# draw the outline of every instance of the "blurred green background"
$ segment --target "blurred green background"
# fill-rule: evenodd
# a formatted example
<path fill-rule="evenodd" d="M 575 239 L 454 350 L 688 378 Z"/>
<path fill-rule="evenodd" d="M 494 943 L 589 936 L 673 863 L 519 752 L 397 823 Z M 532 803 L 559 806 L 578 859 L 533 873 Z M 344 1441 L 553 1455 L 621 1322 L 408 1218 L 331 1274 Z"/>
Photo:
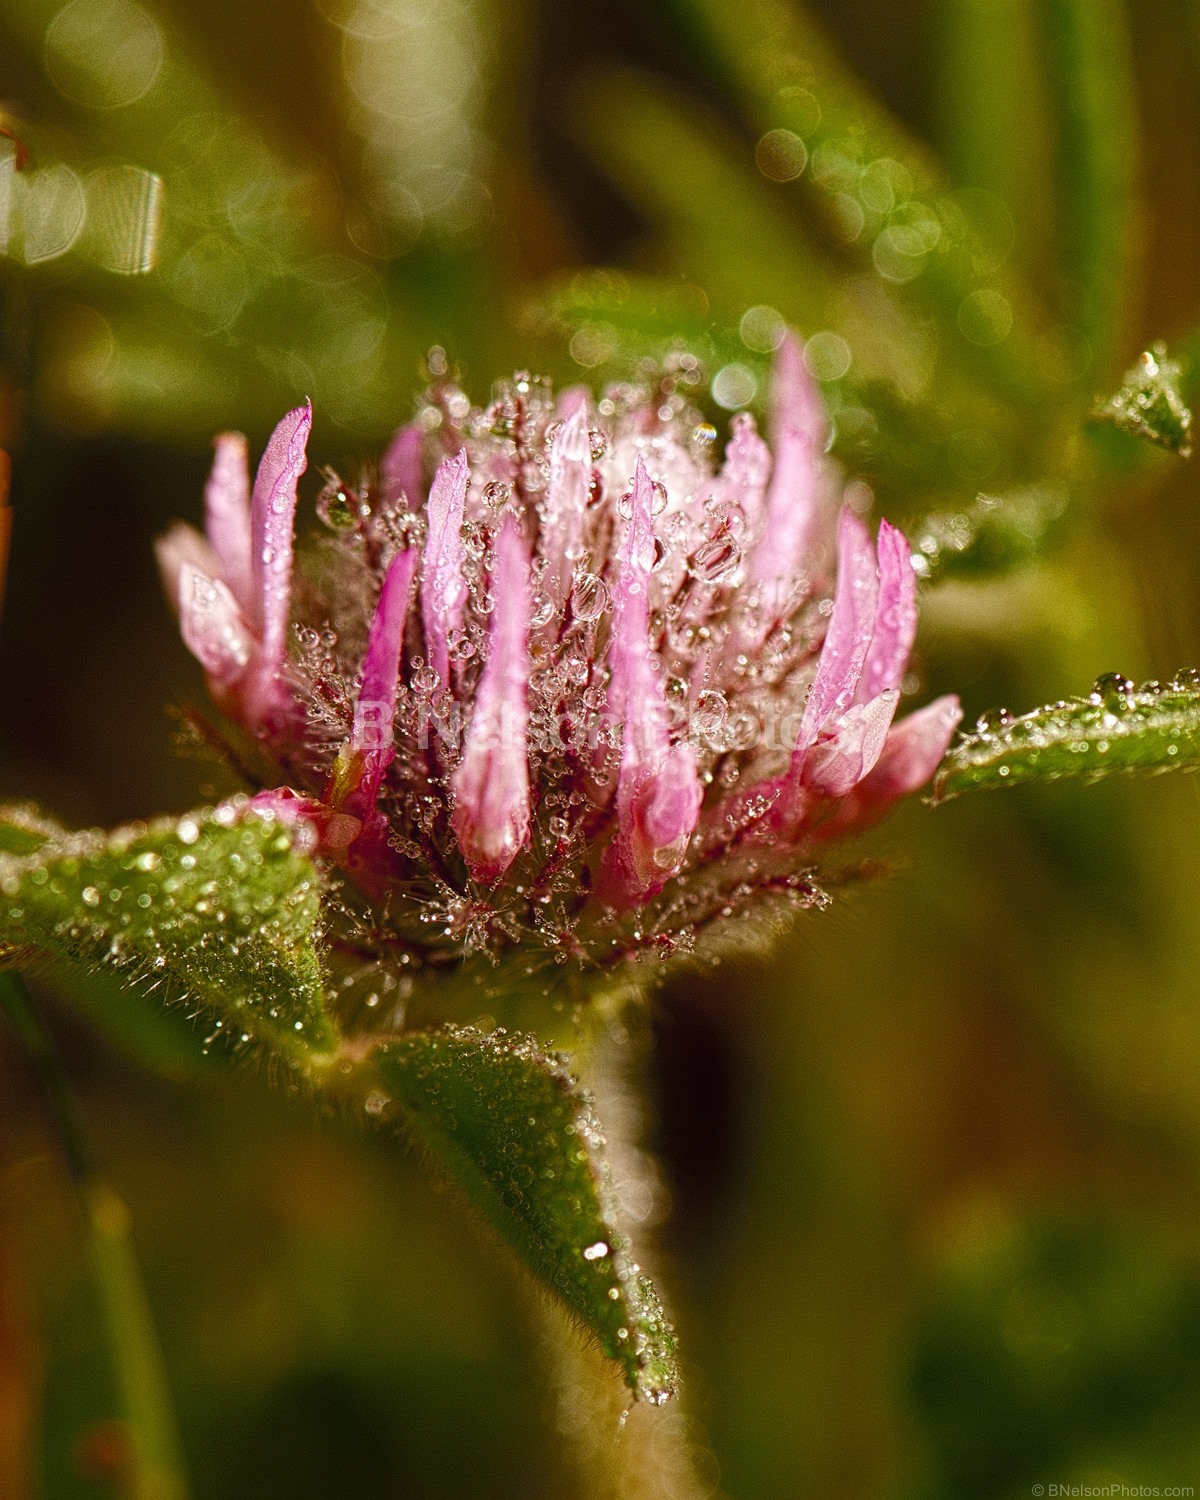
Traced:
<path fill-rule="evenodd" d="M 919 693 L 959 690 L 969 716 L 1080 692 L 1104 670 L 1161 678 L 1200 661 L 1200 527 L 1195 466 L 1088 425 L 1090 407 L 1154 339 L 1186 354 L 1200 318 L 1200 10 L 1189 0 L 745 0 L 528 0 L 157 0 L 5 0 L 0 28 L 0 444 L 13 454 L 15 529 L 0 659 L 0 788 L 84 826 L 184 808 L 223 789 L 204 767 L 171 755 L 167 707 L 202 691 L 158 594 L 149 541 L 175 515 L 197 516 L 211 432 L 238 425 L 256 441 L 304 393 L 316 404 L 308 505 L 323 461 L 354 468 L 409 414 L 427 349 L 443 345 L 477 398 L 514 365 L 599 382 L 683 339 L 706 359 L 713 420 L 760 399 L 782 319 L 808 335 L 848 474 L 916 536 L 933 510 L 953 525 L 981 491 L 1036 517 L 1016 547 L 944 574 L 924 595 Z M 1011 1497 L 1042 1483 L 1197 1484 L 1200 1469 L 1200 792 L 1183 777 L 1037 789 L 899 813 L 869 844 L 889 872 L 806 920 L 769 965 L 687 977 L 653 1001 L 653 1144 L 671 1208 L 659 1231 L 706 1483 L 726 1497 Z M 52 1014 L 98 1148 L 132 1213 L 198 1497 L 559 1497 L 573 1486 L 524 1315 L 508 1278 L 394 1144 L 324 1121 L 243 1075 L 196 1082 L 149 1076 L 57 1000 Z M 81 1497 L 118 1493 L 112 1393 L 79 1216 L 26 1062 L 0 1037 L 0 1494 Z"/>

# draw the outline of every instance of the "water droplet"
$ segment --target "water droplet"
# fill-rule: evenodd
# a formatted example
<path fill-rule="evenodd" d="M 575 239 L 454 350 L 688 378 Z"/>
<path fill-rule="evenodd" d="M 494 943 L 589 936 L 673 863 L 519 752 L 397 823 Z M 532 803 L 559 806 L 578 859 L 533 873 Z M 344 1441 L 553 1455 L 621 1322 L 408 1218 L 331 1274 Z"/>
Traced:
<path fill-rule="evenodd" d="M 511 486 L 503 481 L 491 481 L 484 487 L 483 498 L 486 505 L 493 510 L 501 510 L 509 501 L 512 495 Z"/>
<path fill-rule="evenodd" d="M 987 709 L 978 717 L 975 727 L 977 733 L 981 735 L 991 735 L 1007 727 L 1012 723 L 1012 716 L 1006 707 Z"/>
<path fill-rule="evenodd" d="M 716 535 L 705 542 L 689 557 L 687 565 L 692 576 L 704 583 L 718 583 L 730 577 L 737 569 L 741 561 L 741 553 L 732 536 L 723 528 Z"/>
<path fill-rule="evenodd" d="M 697 697 L 693 714 L 693 727 L 700 734 L 706 737 L 718 734 L 724 724 L 728 709 L 727 701 L 721 691 L 709 689 L 700 693 Z"/>
<path fill-rule="evenodd" d="M 99 906 L 101 899 L 101 894 L 97 887 L 93 886 L 86 886 L 82 892 L 82 899 L 86 905 L 93 908 Z"/>
<path fill-rule="evenodd" d="M 655 479 L 651 485 L 651 503 L 650 507 L 652 516 L 658 516 L 664 512 L 668 504 L 668 493 L 665 485 Z"/>
<path fill-rule="evenodd" d="M 607 434 L 598 429 L 590 429 L 589 436 L 590 452 L 593 463 L 597 463 L 604 458 L 608 450 L 609 444 Z"/>
<path fill-rule="evenodd" d="M 1134 692 L 1134 682 L 1120 672 L 1111 672 L 1100 675 L 1093 684 L 1090 697 L 1093 704 L 1102 704 L 1111 710 L 1118 711 L 1129 707 L 1129 696 Z"/>
<path fill-rule="evenodd" d="M 593 1261 L 606 1257 L 609 1253 L 609 1245 L 604 1241 L 598 1241 L 584 1248 L 583 1253 L 584 1260 Z"/>
<path fill-rule="evenodd" d="M 342 531 L 354 528 L 367 509 L 355 492 L 343 482 L 334 470 L 327 468 L 322 471 L 327 479 L 317 498 L 316 507 L 319 518 L 331 530 Z"/>
<path fill-rule="evenodd" d="M 572 613 L 577 620 L 587 623 L 596 620 L 609 606 L 609 590 L 603 580 L 593 573 L 585 572 L 576 578 L 571 597 Z"/>

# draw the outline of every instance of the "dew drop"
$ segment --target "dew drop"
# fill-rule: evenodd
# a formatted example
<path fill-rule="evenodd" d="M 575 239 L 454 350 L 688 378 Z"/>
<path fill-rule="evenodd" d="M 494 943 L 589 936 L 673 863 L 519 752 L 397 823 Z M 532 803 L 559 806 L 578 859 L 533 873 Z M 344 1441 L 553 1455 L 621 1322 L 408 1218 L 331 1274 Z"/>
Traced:
<path fill-rule="evenodd" d="M 741 561 L 741 553 L 731 535 L 724 528 L 716 535 L 705 542 L 689 557 L 687 565 L 692 576 L 705 583 L 717 583 L 729 578 L 737 569 Z"/>
<path fill-rule="evenodd" d="M 366 508 L 357 496 L 330 467 L 323 471 L 326 481 L 317 497 L 316 506 L 318 517 L 330 530 L 345 531 L 355 527 Z"/>
<path fill-rule="evenodd" d="M 603 580 L 593 573 L 585 572 L 576 578 L 571 597 L 572 612 L 577 620 L 586 623 L 591 622 L 599 618 L 609 606 L 609 590 Z"/>
<path fill-rule="evenodd" d="M 1098 677 L 1093 684 L 1090 697 L 1093 704 L 1102 704 L 1111 710 L 1118 711 L 1129 707 L 1128 699 L 1134 691 L 1134 682 L 1120 672 L 1109 672 Z"/>

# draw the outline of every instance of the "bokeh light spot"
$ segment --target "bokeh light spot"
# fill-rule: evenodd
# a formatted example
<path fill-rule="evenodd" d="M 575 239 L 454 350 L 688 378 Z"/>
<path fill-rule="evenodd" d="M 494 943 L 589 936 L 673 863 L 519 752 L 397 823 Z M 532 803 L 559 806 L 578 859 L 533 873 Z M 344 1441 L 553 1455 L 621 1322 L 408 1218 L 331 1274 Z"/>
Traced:
<path fill-rule="evenodd" d="M 726 365 L 717 371 L 712 381 L 711 392 L 714 401 L 724 409 L 733 410 L 747 406 L 754 398 L 757 392 L 758 383 L 754 372 L 745 364 L 735 362 Z"/>
<path fill-rule="evenodd" d="M 758 141 L 755 151 L 756 164 L 764 177 L 777 182 L 784 182 L 793 180 L 802 174 L 808 162 L 808 150 L 802 138 L 793 131 L 785 129 L 774 129 L 765 133 Z"/>
<path fill-rule="evenodd" d="M 771 353 L 781 345 L 786 332 L 786 320 L 777 309 L 768 305 L 756 305 L 745 312 L 740 321 L 739 330 L 743 343 L 751 350 L 761 353 Z"/>
<path fill-rule="evenodd" d="M 72 0 L 53 17 L 46 34 L 45 53 L 47 72 L 58 90 L 71 101 L 101 110 L 128 106 L 147 94 L 159 76 L 165 53 L 162 31 L 154 19 L 131 0 Z"/>
<path fill-rule="evenodd" d="M 965 297 L 959 307 L 957 316 L 958 326 L 964 337 L 973 344 L 984 346 L 997 344 L 1007 337 L 1013 325 L 1013 313 L 1009 301 L 998 291 L 981 289 Z"/>

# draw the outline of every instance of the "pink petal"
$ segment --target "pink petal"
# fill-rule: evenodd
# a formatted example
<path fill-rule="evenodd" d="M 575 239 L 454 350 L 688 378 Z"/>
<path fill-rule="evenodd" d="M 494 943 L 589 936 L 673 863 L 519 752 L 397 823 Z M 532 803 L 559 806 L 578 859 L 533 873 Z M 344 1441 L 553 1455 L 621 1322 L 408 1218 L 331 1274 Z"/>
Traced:
<path fill-rule="evenodd" d="M 530 822 L 530 791 L 527 745 L 528 719 L 527 689 L 529 676 L 530 566 L 527 550 L 516 521 L 508 518 L 498 539 L 491 585 L 496 602 L 489 626 L 487 658 L 478 686 L 473 714 L 466 734 L 463 757 L 454 778 L 455 806 L 452 823 L 460 848 L 474 878 L 489 883 L 505 873 L 528 838 Z"/>
<path fill-rule="evenodd" d="M 751 527 L 756 526 L 762 510 L 772 462 L 770 449 L 756 429 L 753 417 L 746 413 L 739 413 L 733 420 L 731 438 L 725 449 L 724 463 L 716 479 L 716 492 L 722 500 L 740 505 Z"/>
<path fill-rule="evenodd" d="M 822 465 L 826 420 L 821 395 L 805 365 L 800 341 L 789 331 L 777 353 L 772 382 L 771 443 L 775 462 L 766 499 L 766 523 L 750 561 L 750 581 L 762 585 L 786 586 L 812 566 L 821 516 L 824 480 Z"/>
<path fill-rule="evenodd" d="M 362 679 L 347 756 L 354 766 L 359 781 L 345 801 L 346 810 L 362 818 L 375 807 L 384 773 L 394 757 L 394 725 L 400 661 L 406 619 L 418 557 L 415 547 L 396 556 L 389 565 L 371 623 L 362 668 Z"/>
<path fill-rule="evenodd" d="M 442 463 L 435 474 L 428 501 L 428 534 L 425 548 L 421 592 L 421 606 L 428 663 L 439 675 L 446 686 L 450 685 L 449 636 L 461 627 L 467 592 L 462 572 L 462 549 L 461 532 L 469 475 L 466 452 L 462 449 L 457 456 Z"/>
<path fill-rule="evenodd" d="M 883 817 L 898 800 L 925 785 L 934 774 L 962 717 L 962 711 L 957 697 L 950 695 L 938 699 L 893 726 L 888 734 L 878 763 L 841 804 L 834 815 L 815 830 L 815 836 L 822 840 L 837 838 L 865 829 Z"/>
<path fill-rule="evenodd" d="M 770 435 L 772 443 L 778 442 L 786 429 L 792 431 L 818 453 L 823 449 L 827 437 L 828 423 L 822 395 L 806 364 L 802 339 L 789 328 L 777 351 L 772 374 L 771 396 Z"/>
<path fill-rule="evenodd" d="M 867 703 L 854 704 L 840 719 L 832 736 L 818 740 L 808 753 L 803 765 L 802 784 L 817 795 L 829 798 L 842 798 L 873 769 L 880 757 L 899 699 L 899 690 L 892 688 L 884 691 Z"/>
<path fill-rule="evenodd" d="M 809 691 L 793 756 L 791 778 L 798 781 L 804 759 L 826 722 L 843 714 L 854 698 L 873 635 L 878 593 L 875 551 L 865 525 L 848 509 L 842 510 L 838 536 L 838 578 L 831 617 L 812 686 Z"/>
<path fill-rule="evenodd" d="M 867 702 L 886 690 L 899 687 L 910 655 L 917 628 L 916 577 L 911 564 L 911 549 L 904 535 L 885 520 L 881 520 L 877 546 L 879 573 L 879 595 L 873 637 L 857 692 L 858 702 Z"/>
<path fill-rule="evenodd" d="M 565 421 L 581 408 L 586 409 L 591 399 L 591 388 L 581 384 L 565 387 L 559 392 L 556 404 L 556 414 L 560 420 Z"/>
<path fill-rule="evenodd" d="M 181 635 L 188 648 L 204 668 L 212 684 L 229 688 L 241 679 L 255 656 L 256 642 L 229 588 L 221 581 L 211 577 L 190 563 L 183 563 L 179 573 L 178 605 Z"/>
<path fill-rule="evenodd" d="M 190 526 L 183 523 L 175 523 L 166 533 L 155 541 L 155 553 L 165 594 L 173 610 L 178 613 L 181 573 L 185 564 L 212 578 L 221 573 L 220 562 L 206 538 Z"/>
<path fill-rule="evenodd" d="M 874 800 L 893 801 L 919 789 L 931 779 L 941 761 L 962 718 L 962 708 L 956 695 L 947 695 L 906 717 L 890 731 L 878 763 L 860 790 Z"/>
<path fill-rule="evenodd" d="M 241 433 L 224 433 L 215 438 L 215 457 L 205 489 L 205 532 L 220 563 L 222 575 L 245 615 L 251 616 L 254 612 L 252 545 L 250 510 L 250 487 L 246 439 Z"/>
<path fill-rule="evenodd" d="M 406 497 L 410 508 L 416 509 L 425 499 L 423 476 L 423 457 L 424 433 L 416 423 L 401 428 L 396 432 L 380 463 L 380 474 L 384 496 L 389 500 L 396 500 L 402 494 Z"/>
<path fill-rule="evenodd" d="M 656 672 L 649 634 L 649 592 L 654 553 L 651 480 L 640 457 L 634 479 L 632 510 L 618 556 L 610 660 L 611 677 L 610 700 L 616 713 L 623 716 L 622 750 L 617 789 L 618 829 L 602 867 L 602 887 L 607 897 L 618 905 L 637 904 L 657 892 L 681 865 L 699 816 L 702 794 L 693 746 L 686 741 L 671 745 L 669 712 L 660 672 Z"/>
<path fill-rule="evenodd" d="M 586 402 L 580 402 L 562 424 L 553 440 L 543 539 L 552 596 L 559 607 L 564 609 L 570 592 L 573 566 L 581 554 L 585 518 L 591 474 L 591 451 Z"/>
<path fill-rule="evenodd" d="M 297 501 L 297 484 L 307 465 L 305 448 L 312 421 L 311 403 L 307 402 L 287 414 L 274 430 L 259 465 L 253 489 L 251 515 L 254 608 L 249 619 L 260 630 L 261 654 L 254 684 L 247 703 L 247 717 L 252 724 L 265 724 L 278 710 L 285 696 L 279 677 L 286 657 L 290 607 L 294 515 Z"/>

